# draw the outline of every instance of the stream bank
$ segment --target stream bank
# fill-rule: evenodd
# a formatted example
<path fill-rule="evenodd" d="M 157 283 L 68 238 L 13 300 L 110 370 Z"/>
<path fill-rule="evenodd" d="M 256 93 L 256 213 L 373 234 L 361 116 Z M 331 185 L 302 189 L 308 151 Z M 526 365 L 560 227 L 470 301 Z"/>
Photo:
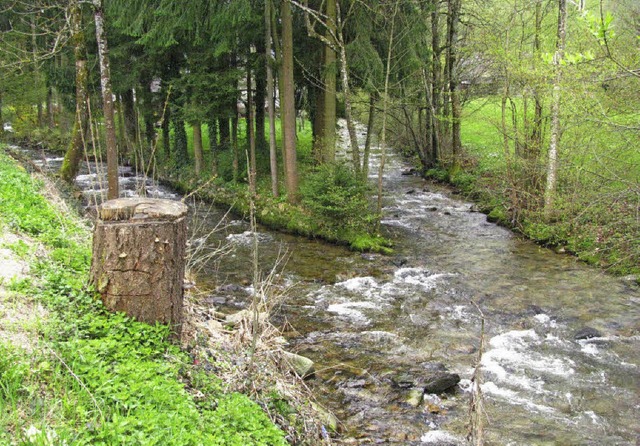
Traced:
<path fill-rule="evenodd" d="M 279 252 L 289 252 L 289 261 L 279 275 L 288 292 L 275 321 L 286 322 L 287 336 L 295 351 L 316 361 L 316 379 L 308 382 L 322 403 L 339 417 L 343 431 L 340 441 L 349 444 L 463 444 L 467 431 L 468 390 L 479 347 L 481 321 L 476 303 L 485 316 L 486 347 L 481 362 L 483 392 L 490 422 L 484 432 L 490 444 L 622 444 L 635 445 L 640 429 L 636 415 L 640 405 L 637 394 L 640 383 L 640 291 L 632 283 L 611 277 L 574 259 L 537 246 L 488 221 L 473 205 L 453 196 L 447 188 L 402 173 L 411 167 L 392 153 L 385 179 L 383 231 L 396 242 L 394 257 L 355 253 L 345 248 L 258 228 L 261 268 L 266 274 L 277 261 Z M 205 207 L 195 213 L 202 238 L 222 220 L 225 226 L 208 241 L 233 244 L 236 255 L 203 265 L 197 279 L 209 305 L 231 313 L 249 305 L 252 291 L 251 246 L 254 239 L 247 222 L 225 216 L 223 211 Z M 445 370 L 460 375 L 461 381 L 452 391 L 439 395 L 420 391 L 429 375 Z M 589 328 L 594 336 L 585 338 L 577 334 Z"/>

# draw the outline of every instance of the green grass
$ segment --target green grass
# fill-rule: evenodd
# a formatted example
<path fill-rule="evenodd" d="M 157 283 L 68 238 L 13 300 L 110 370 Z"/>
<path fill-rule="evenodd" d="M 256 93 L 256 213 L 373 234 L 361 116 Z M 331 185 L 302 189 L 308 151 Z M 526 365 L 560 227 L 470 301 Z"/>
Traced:
<path fill-rule="evenodd" d="M 124 315 L 108 313 L 86 286 L 90 254 L 88 229 L 79 222 L 59 213 L 37 192 L 42 186 L 0 151 L 0 225 L 18 233 L 28 235 L 45 246 L 51 255 L 33 260 L 31 266 L 33 278 L 11 284 L 11 289 L 21 298 L 39 302 L 48 309 L 49 315 L 39 328 L 39 340 L 34 351 L 28 354 L 19 347 L 0 342 L 0 444 L 46 445 L 51 444 L 202 445 L 285 445 L 284 433 L 275 427 L 258 405 L 242 394 L 225 394 L 217 377 L 204 372 L 187 354 L 168 341 L 169 327 L 136 322 Z M 187 390 L 194 386 L 207 390 L 204 396 L 196 399 Z M 16 244 L 18 253 L 24 255 L 28 250 Z"/>
<path fill-rule="evenodd" d="M 640 276 L 640 223 L 637 212 L 640 202 L 636 192 L 640 183 L 640 151 L 637 144 L 640 116 L 637 112 L 613 114 L 609 113 L 606 119 L 569 110 L 563 118 L 564 132 L 560 141 L 559 178 L 555 207 L 549 217 L 541 209 L 544 186 L 548 141 L 548 120 L 545 129 L 545 137 L 537 166 L 528 166 L 510 152 L 510 164 L 507 163 L 501 129 L 501 105 L 498 96 L 472 100 L 465 107 L 462 125 L 462 136 L 466 160 L 462 170 L 454 172 L 434 171 L 428 172 L 433 176 L 450 181 L 479 202 L 481 208 L 489 214 L 490 219 L 514 227 L 530 238 L 544 245 L 560 246 L 587 262 L 604 268 L 616 274 L 634 274 Z M 526 190 L 523 184 L 533 168 L 538 174 L 538 188 Z M 524 193 L 531 194 L 527 196 L 528 205 L 525 209 L 513 201 L 515 197 L 522 198 Z M 522 109 L 522 99 L 515 99 L 514 107 Z M 521 121 L 517 130 L 523 131 Z"/>

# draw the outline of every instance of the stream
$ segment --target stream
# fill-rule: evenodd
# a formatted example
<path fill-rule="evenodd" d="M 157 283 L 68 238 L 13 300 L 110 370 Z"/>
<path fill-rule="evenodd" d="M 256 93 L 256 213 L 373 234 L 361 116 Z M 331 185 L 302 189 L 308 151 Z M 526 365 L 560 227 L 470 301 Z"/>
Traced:
<path fill-rule="evenodd" d="M 288 287 L 274 320 L 285 325 L 289 349 L 316 361 L 316 377 L 308 381 L 319 402 L 339 418 L 342 432 L 337 444 L 434 445 L 467 445 L 471 379 L 483 338 L 480 379 L 486 414 L 484 435 L 486 445 L 640 445 L 640 289 L 630 281 L 611 277 L 568 256 L 535 245 L 494 224 L 449 189 L 405 173 L 410 167 L 397 154 L 389 153 L 384 181 L 383 233 L 394 241 L 394 255 L 361 254 L 317 241 L 259 229 L 260 264 L 266 274 L 284 251 L 289 258 L 279 277 Z M 228 313 L 248 305 L 251 291 L 251 245 L 254 239 L 247 222 L 225 217 L 224 211 L 200 204 L 194 213 L 192 226 L 200 232 L 191 238 L 197 245 L 224 216 L 226 222 L 206 243 L 230 243 L 237 249 L 211 264 L 201 264 L 196 282 L 208 293 L 207 301 Z M 122 195 L 132 195 L 143 188 L 149 196 L 177 199 L 175 192 L 138 177 L 131 168 L 122 167 Z M 460 375 L 461 381 L 453 390 L 412 400 L 428 376 L 446 371 Z M 77 181 L 89 203 L 103 191 L 95 164 L 85 165 Z M 62 159 L 33 152 L 29 155 L 46 168 L 58 169 Z M 379 152 L 371 158 L 371 177 L 376 176 Z M 340 137 L 347 140 L 343 127 Z"/>

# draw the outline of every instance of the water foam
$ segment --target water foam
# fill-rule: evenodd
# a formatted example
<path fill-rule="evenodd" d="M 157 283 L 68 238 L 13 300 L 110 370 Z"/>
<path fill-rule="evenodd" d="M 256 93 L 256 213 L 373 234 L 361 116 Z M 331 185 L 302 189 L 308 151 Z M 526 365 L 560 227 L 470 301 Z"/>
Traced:
<path fill-rule="evenodd" d="M 441 430 L 432 430 L 422 435 L 421 442 L 427 444 L 433 444 L 437 445 L 442 443 L 459 445 L 464 444 L 463 439 L 457 437 L 445 431 Z"/>
<path fill-rule="evenodd" d="M 500 382 L 538 393 L 545 393 L 543 387 L 545 383 L 541 377 L 530 378 L 526 372 L 534 371 L 540 374 L 549 374 L 560 377 L 574 374 L 576 370 L 572 369 L 573 361 L 566 359 L 554 358 L 537 353 L 531 349 L 543 343 L 543 342 L 534 330 L 522 330 L 518 331 L 510 331 L 493 337 L 489 342 L 491 348 L 482 357 L 481 364 L 484 370 L 491 374 Z"/>

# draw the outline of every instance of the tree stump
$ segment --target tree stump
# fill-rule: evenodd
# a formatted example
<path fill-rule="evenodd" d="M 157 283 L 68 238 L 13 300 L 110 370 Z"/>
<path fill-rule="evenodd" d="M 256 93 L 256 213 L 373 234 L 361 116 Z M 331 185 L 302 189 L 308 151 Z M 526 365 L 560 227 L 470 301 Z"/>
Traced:
<path fill-rule="evenodd" d="M 182 308 L 186 242 L 186 216 L 188 208 L 183 203 L 167 200 L 143 198 L 120 198 L 105 202 L 99 207 L 94 233 L 91 279 L 107 308 L 112 311 L 122 311 L 142 322 L 171 324 L 174 335 L 179 335 L 182 321 Z"/>

